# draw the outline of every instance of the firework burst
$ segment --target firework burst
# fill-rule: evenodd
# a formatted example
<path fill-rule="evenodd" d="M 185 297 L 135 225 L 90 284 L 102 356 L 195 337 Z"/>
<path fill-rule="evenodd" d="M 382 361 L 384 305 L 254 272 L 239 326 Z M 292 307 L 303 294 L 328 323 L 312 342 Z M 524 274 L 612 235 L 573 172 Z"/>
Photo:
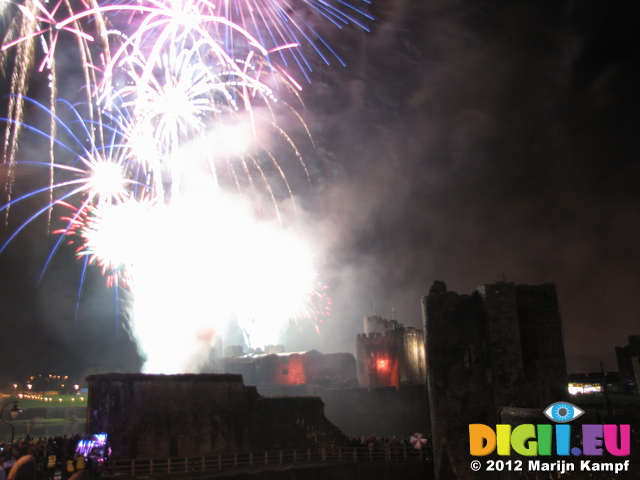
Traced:
<path fill-rule="evenodd" d="M 32 213 L 0 246 L 0 252 L 34 219 L 63 207 L 62 226 L 51 230 L 59 239 L 51 255 L 67 241 L 87 265 L 98 265 L 109 285 L 127 291 L 129 326 L 146 360 L 145 371 L 160 372 L 194 371 L 201 352 L 208 352 L 233 322 L 239 324 L 250 347 L 277 342 L 281 326 L 304 317 L 314 319 L 316 328 L 330 312 L 330 299 L 318 283 L 311 250 L 292 227 L 286 227 L 278 204 L 283 197 L 293 204 L 294 193 L 278 157 L 267 147 L 271 135 L 285 144 L 310 182 L 310 176 L 296 143 L 278 121 L 283 111 L 291 114 L 309 134 L 298 110 L 278 97 L 284 94 L 299 103 L 300 85 L 286 72 L 287 54 L 307 77 L 311 69 L 298 47 L 305 41 L 326 60 L 318 42 L 332 53 L 303 10 L 340 25 L 360 24 L 358 18 L 371 18 L 351 6 L 348 13 L 329 2 L 302 1 L 300 10 L 277 0 L 164 0 L 101 3 L 60 0 L 55 4 L 27 1 L 2 3 L 5 14 L 16 13 L 3 30 L 2 73 L 11 77 L 3 153 L 6 174 L 6 219 L 11 206 L 48 191 L 49 201 Z M 58 60 L 69 39 L 76 45 L 84 93 L 73 102 L 59 99 Z M 11 198 L 16 168 L 24 163 L 48 170 L 48 182 L 28 194 Z M 24 132 L 46 140 L 45 158 L 22 158 L 18 152 L 18 138 Z M 48 72 L 47 106 L 27 97 L 32 71 Z M 247 203 L 246 187 L 256 199 L 266 196 L 275 209 L 275 225 L 260 207 Z M 27 103 L 45 115 L 49 126 L 33 127 L 23 115 Z M 163 354 L 168 343 L 176 355 Z"/>

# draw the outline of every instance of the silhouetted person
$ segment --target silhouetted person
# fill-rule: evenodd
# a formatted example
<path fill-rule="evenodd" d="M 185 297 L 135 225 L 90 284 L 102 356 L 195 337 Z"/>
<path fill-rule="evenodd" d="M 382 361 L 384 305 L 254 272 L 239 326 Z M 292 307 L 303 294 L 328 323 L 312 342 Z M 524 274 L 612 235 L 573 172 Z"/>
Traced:
<path fill-rule="evenodd" d="M 18 459 L 9 472 L 7 480 L 36 480 L 37 466 L 36 459 L 31 455 L 24 455 Z"/>

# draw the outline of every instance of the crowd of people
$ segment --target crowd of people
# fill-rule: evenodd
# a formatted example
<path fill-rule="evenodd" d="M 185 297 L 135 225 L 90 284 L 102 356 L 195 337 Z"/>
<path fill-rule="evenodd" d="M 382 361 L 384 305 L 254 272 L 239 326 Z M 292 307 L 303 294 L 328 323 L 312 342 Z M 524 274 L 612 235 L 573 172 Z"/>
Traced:
<path fill-rule="evenodd" d="M 399 448 L 410 447 L 417 448 L 411 442 L 411 437 L 407 436 L 399 437 L 395 436 L 389 437 L 380 437 L 373 434 L 372 435 L 359 437 L 360 436 L 352 436 L 348 438 L 343 446 L 348 447 L 358 447 L 381 448 L 389 447 L 394 448 Z M 428 445 L 429 441 L 427 437 L 422 437 L 425 439 L 421 442 L 421 446 L 425 446 Z"/>
<path fill-rule="evenodd" d="M 361 454 L 369 452 L 376 455 L 383 455 L 388 460 L 398 459 L 407 455 L 421 455 L 422 459 L 431 459 L 431 443 L 430 438 L 422 436 L 401 436 L 383 437 L 372 434 L 368 436 L 352 436 L 347 438 L 341 448 L 356 449 Z"/>
<path fill-rule="evenodd" d="M 96 475 L 91 460 L 77 454 L 77 446 L 82 437 L 77 435 L 34 438 L 21 438 L 11 443 L 0 443 L 0 460 L 3 466 L 10 466 L 12 462 L 6 462 L 19 459 L 25 456 L 34 457 L 36 471 L 34 480 L 67 480 L 76 472 L 84 471 L 91 474 L 90 478 Z M 374 435 L 367 436 L 353 436 L 346 438 L 340 449 L 355 451 L 357 455 L 374 455 L 386 461 L 403 458 L 407 455 L 420 455 L 420 459 L 430 459 L 431 443 L 427 437 L 382 437 Z M 4 473 L 10 469 L 6 468 L 0 470 L 0 480 L 4 480 Z"/>
<path fill-rule="evenodd" d="M 16 460 L 26 455 L 32 456 L 36 463 L 36 480 L 42 480 L 67 479 L 77 471 L 91 468 L 90 461 L 81 456 L 76 455 L 76 447 L 82 436 L 77 435 L 34 438 L 27 437 L 16 440 L 12 443 L 0 443 L 0 457 L 3 467 L 8 460 Z"/>

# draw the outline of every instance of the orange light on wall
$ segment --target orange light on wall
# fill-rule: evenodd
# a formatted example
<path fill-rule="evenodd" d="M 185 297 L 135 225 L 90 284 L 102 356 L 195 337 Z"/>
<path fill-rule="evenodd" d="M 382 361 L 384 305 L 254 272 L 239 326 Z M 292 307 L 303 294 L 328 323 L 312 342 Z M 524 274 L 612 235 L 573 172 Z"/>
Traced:
<path fill-rule="evenodd" d="M 375 379 L 374 384 L 377 386 L 392 386 L 399 388 L 400 384 L 399 377 L 399 367 L 397 359 L 390 356 L 388 352 L 378 352 L 374 357 L 374 361 L 372 364 L 373 368 L 373 372 Z"/>
<path fill-rule="evenodd" d="M 377 371 L 381 373 L 384 372 L 388 372 L 389 370 L 389 361 L 386 359 L 378 359 L 376 363 L 376 367 Z"/>
<path fill-rule="evenodd" d="M 298 355 L 291 355 L 289 359 L 288 374 L 287 383 L 290 385 L 298 385 L 305 384 L 307 381 L 304 362 L 302 357 Z"/>

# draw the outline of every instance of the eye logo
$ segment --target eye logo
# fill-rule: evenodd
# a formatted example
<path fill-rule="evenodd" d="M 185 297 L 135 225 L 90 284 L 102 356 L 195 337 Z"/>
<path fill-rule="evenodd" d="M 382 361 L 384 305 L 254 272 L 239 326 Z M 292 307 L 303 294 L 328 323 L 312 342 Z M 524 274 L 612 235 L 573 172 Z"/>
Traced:
<path fill-rule="evenodd" d="M 568 402 L 557 402 L 550 405 L 544 410 L 544 414 L 551 420 L 558 423 L 566 423 L 576 419 L 585 413 L 582 409 Z"/>

